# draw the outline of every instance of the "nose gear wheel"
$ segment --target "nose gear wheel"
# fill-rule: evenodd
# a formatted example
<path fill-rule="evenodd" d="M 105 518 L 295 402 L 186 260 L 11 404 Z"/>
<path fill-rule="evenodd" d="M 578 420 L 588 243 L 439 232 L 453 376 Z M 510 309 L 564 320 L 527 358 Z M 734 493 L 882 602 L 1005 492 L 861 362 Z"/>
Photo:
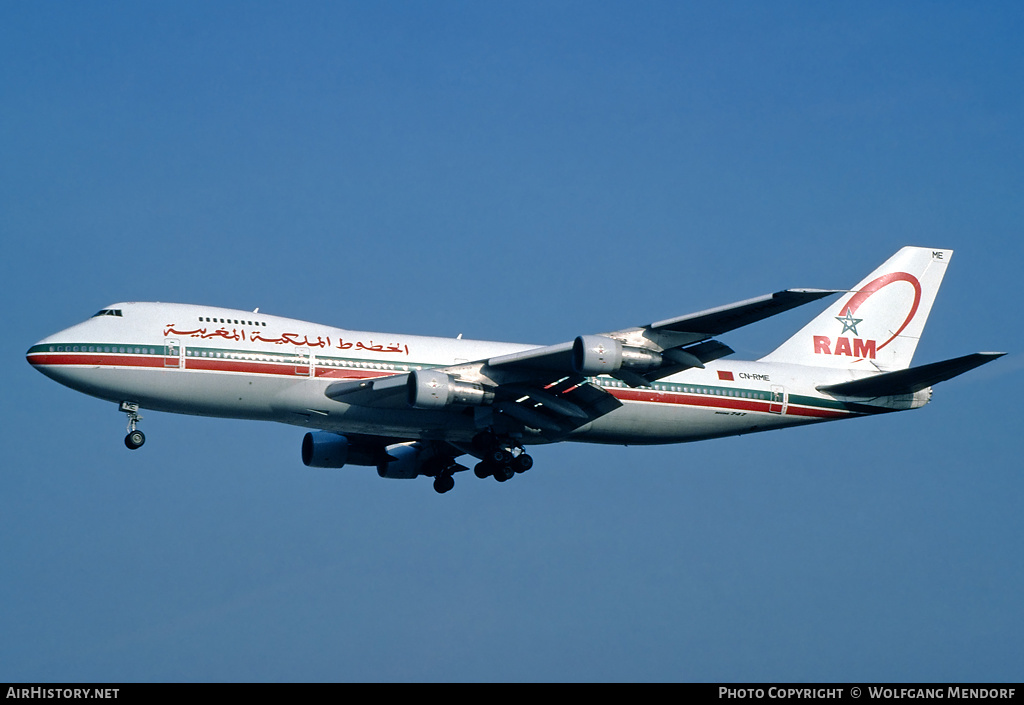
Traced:
<path fill-rule="evenodd" d="M 137 403 L 131 402 L 121 402 L 119 409 L 122 412 L 127 414 L 128 419 L 127 434 L 124 440 L 126 447 L 131 450 L 135 450 L 141 447 L 145 442 L 145 436 L 142 431 L 138 430 L 135 426 L 142 420 L 142 416 L 138 414 L 139 407 Z"/>

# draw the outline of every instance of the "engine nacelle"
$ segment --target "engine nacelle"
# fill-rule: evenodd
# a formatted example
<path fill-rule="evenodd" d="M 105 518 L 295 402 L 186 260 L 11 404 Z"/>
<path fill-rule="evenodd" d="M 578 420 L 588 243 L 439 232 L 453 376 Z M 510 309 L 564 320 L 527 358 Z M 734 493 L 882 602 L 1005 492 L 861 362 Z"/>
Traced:
<path fill-rule="evenodd" d="M 589 335 L 577 337 L 574 341 L 572 363 L 574 371 L 580 374 L 592 376 L 614 372 L 621 368 L 623 347 L 620 341 L 603 336 Z"/>
<path fill-rule="evenodd" d="M 613 373 L 623 368 L 634 370 L 649 370 L 661 366 L 663 357 L 660 353 L 642 348 L 625 346 L 620 341 L 600 335 L 577 336 L 573 345 L 573 368 L 577 373 L 589 376 Z"/>
<path fill-rule="evenodd" d="M 419 475 L 424 463 L 428 460 L 426 449 L 418 442 L 391 445 L 387 447 L 386 451 L 388 458 L 377 464 L 378 475 L 383 478 L 394 479 L 414 479 Z"/>
<path fill-rule="evenodd" d="M 408 403 L 414 408 L 425 409 L 443 408 L 453 405 L 479 406 L 494 403 L 494 392 L 480 384 L 458 380 L 445 373 L 433 370 L 418 370 L 410 373 L 407 384 Z"/>
<path fill-rule="evenodd" d="M 655 369 L 661 366 L 663 361 L 663 357 L 661 353 L 641 348 L 637 348 L 624 346 L 622 354 L 622 367 L 627 369 L 636 370 L 648 370 Z"/>
<path fill-rule="evenodd" d="M 337 434 L 324 431 L 308 432 L 303 439 L 301 450 L 302 461 L 307 467 L 330 468 L 340 468 L 347 464 L 367 466 L 376 465 L 380 455 L 380 449 L 367 447 L 351 443 L 347 437 Z"/>

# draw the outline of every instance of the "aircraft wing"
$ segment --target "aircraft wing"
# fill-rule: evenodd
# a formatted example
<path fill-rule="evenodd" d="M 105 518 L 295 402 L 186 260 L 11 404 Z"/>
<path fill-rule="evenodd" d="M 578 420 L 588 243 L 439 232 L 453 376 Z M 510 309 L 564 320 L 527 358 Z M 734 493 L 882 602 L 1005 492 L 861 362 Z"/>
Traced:
<path fill-rule="evenodd" d="M 712 337 L 833 294 L 832 290 L 792 289 L 638 327 L 597 335 L 578 336 L 576 340 L 444 368 L 435 368 L 366 380 L 345 380 L 328 385 L 324 394 L 338 402 L 371 407 L 438 409 L 450 406 L 477 406 L 536 430 L 553 441 L 621 406 L 620 402 L 605 389 L 586 380 L 606 373 L 633 387 L 649 386 L 653 381 L 731 354 L 732 349 Z"/>
<path fill-rule="evenodd" d="M 609 374 L 635 387 L 648 386 L 651 382 L 692 367 L 704 367 L 705 363 L 733 353 L 732 349 L 711 337 L 764 319 L 839 292 L 835 290 L 805 289 L 790 289 L 691 314 L 655 322 L 642 327 L 630 328 L 599 335 L 581 336 L 573 341 L 492 358 L 486 364 L 493 369 L 548 371 L 573 371 L 588 374 Z M 606 359 L 604 364 L 597 364 L 597 358 Z"/>
<path fill-rule="evenodd" d="M 381 408 L 408 408 L 408 394 L 407 390 L 409 374 L 404 373 L 369 379 L 346 380 L 333 383 L 326 388 L 325 394 L 329 399 L 359 406 L 365 406 Z"/>
<path fill-rule="evenodd" d="M 458 389 L 468 386 L 480 390 L 489 402 L 488 408 L 526 426 L 536 429 L 547 438 L 554 440 L 619 407 L 621 403 L 609 393 L 578 375 L 562 375 L 554 379 L 551 375 L 540 377 L 532 375 L 503 375 L 504 383 L 484 385 L 455 378 L 442 368 L 362 380 L 350 380 L 335 382 L 326 388 L 325 395 L 333 400 L 358 406 L 399 409 L 416 408 L 442 408 L 447 405 L 449 388 L 455 387 L 454 395 L 458 396 Z M 441 389 L 447 398 L 436 406 L 423 396 L 437 394 Z M 416 392 L 420 393 L 420 400 L 416 402 Z"/>

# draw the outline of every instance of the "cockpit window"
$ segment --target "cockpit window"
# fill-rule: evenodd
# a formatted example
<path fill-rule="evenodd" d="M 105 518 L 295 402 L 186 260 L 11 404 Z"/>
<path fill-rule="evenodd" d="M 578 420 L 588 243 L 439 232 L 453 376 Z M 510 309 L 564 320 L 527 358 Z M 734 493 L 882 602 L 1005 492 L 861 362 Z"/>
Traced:
<path fill-rule="evenodd" d="M 113 316 L 122 317 L 122 310 L 116 309 L 103 309 L 96 313 L 93 317 L 104 316 Z"/>

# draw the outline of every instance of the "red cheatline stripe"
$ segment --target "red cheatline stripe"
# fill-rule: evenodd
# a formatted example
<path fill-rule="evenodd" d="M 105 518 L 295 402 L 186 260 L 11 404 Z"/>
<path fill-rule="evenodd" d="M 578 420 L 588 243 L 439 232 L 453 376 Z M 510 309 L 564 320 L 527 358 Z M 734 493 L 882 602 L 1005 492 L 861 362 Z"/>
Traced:
<path fill-rule="evenodd" d="M 837 418 L 855 415 L 855 412 L 837 410 L 814 407 L 803 407 L 790 404 L 786 409 L 787 415 L 796 416 L 802 416 L 824 418 Z"/>
<path fill-rule="evenodd" d="M 221 371 L 288 376 L 298 376 L 295 371 L 297 365 L 278 362 L 269 362 L 261 363 L 253 361 L 244 361 L 209 358 L 186 358 L 186 370 Z"/>
<path fill-rule="evenodd" d="M 177 369 L 178 358 L 159 355 L 134 355 L 43 353 L 32 353 L 26 357 L 32 365 L 107 367 L 139 367 L 165 369 L 165 360 L 169 365 L 168 369 Z M 186 370 L 197 370 L 231 372 L 294 377 L 309 376 L 295 373 L 297 367 L 308 368 L 308 364 L 295 362 L 238 360 L 218 358 L 186 357 Z M 375 378 L 398 373 L 391 371 L 337 368 L 317 368 L 317 377 L 339 377 L 349 379 Z"/>
<path fill-rule="evenodd" d="M 659 392 L 631 389 L 607 389 L 618 400 L 647 403 L 656 403 L 768 413 L 771 402 L 733 397 Z M 27 357 L 32 365 L 48 365 L 126 367 L 165 369 L 165 359 L 170 365 L 169 369 L 176 369 L 177 358 L 160 355 L 99 354 L 85 353 L 31 353 Z M 296 373 L 297 363 L 270 362 L 209 358 L 186 358 L 186 369 L 298 377 L 309 376 Z M 338 368 L 316 368 L 316 377 L 362 379 L 390 376 L 403 372 Z M 787 407 L 787 415 L 820 418 L 837 418 L 852 415 L 856 412 L 795 405 L 791 403 Z"/>
<path fill-rule="evenodd" d="M 756 412 L 769 412 L 769 406 L 778 406 L 767 401 L 763 401 L 731 397 L 650 392 L 631 389 L 609 389 L 610 393 L 619 400 L 649 403 L 657 403 L 717 408 Z M 791 405 L 787 405 L 787 415 L 827 418 L 834 418 L 848 416 L 854 412 Z"/>
<path fill-rule="evenodd" d="M 165 356 L 161 355 L 115 355 L 84 353 L 73 354 L 59 353 L 33 353 L 26 356 L 29 362 L 34 365 L 98 366 L 143 367 L 163 368 Z"/>

